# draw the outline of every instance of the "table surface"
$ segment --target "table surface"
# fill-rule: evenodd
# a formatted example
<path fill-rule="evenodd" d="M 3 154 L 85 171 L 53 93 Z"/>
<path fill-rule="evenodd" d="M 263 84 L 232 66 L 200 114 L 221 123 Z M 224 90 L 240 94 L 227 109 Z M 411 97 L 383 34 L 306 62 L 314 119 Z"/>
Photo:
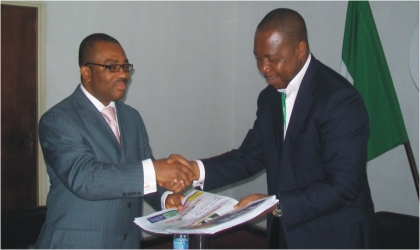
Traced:
<path fill-rule="evenodd" d="M 251 224 L 244 224 L 217 233 L 212 235 L 208 235 L 209 239 L 208 245 L 209 249 L 266 249 L 266 233 L 264 228 L 261 228 Z M 151 236 L 143 239 L 141 245 L 142 249 L 171 249 L 173 248 L 172 244 L 173 236 L 171 235 L 157 236 Z M 190 236 L 190 250 L 193 246 L 192 240 L 194 238 Z"/>

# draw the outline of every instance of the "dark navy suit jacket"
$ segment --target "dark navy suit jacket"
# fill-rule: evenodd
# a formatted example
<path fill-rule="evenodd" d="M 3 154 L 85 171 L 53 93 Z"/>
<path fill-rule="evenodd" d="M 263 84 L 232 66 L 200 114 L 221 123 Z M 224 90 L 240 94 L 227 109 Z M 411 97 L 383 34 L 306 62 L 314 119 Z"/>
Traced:
<path fill-rule="evenodd" d="M 313 56 L 298 92 L 284 141 L 283 140 L 283 119 L 280 93 L 270 85 L 259 94 L 258 103 L 257 118 L 252 129 L 248 132 L 240 148 L 215 157 L 202 160 L 205 167 L 206 174 L 204 188 L 210 190 L 250 177 L 265 169 L 269 195 L 280 194 L 279 201 L 283 209 L 282 224 L 288 248 L 374 248 L 373 225 L 374 210 L 367 178 L 366 168 L 367 142 L 369 135 L 369 125 L 367 112 L 361 96 L 347 80 L 317 60 Z M 270 214 L 267 219 L 267 227 L 269 233 L 273 218 Z"/>

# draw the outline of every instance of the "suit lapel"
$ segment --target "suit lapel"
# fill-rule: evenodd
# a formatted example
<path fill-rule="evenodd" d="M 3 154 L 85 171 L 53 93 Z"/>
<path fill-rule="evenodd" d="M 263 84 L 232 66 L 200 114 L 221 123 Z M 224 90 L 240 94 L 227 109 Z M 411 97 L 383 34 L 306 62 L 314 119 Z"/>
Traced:
<path fill-rule="evenodd" d="M 312 93 L 315 87 L 315 83 L 314 76 L 318 68 L 318 65 L 315 58 L 312 55 L 312 59 L 304 76 L 296 98 L 292 113 L 286 134 L 285 143 L 285 147 L 289 149 L 288 152 L 292 152 L 293 147 L 298 135 L 301 128 L 306 119 L 311 106 L 314 99 Z"/>
<path fill-rule="evenodd" d="M 271 106 L 273 121 L 273 130 L 275 138 L 275 142 L 277 149 L 280 155 L 281 151 L 283 142 L 284 134 L 284 128 L 283 115 L 281 99 L 281 95 L 276 89 L 274 95 L 274 96 L 271 101 Z"/>
<path fill-rule="evenodd" d="M 118 154 L 120 153 L 120 146 L 107 122 L 101 114 L 92 103 L 81 90 L 79 85 L 73 94 L 73 98 L 76 109 L 82 122 L 91 137 L 92 136 L 93 140 L 97 141 L 99 146 L 105 150 L 109 150 L 110 145 L 117 150 Z M 103 140 L 110 142 L 105 144 L 104 145 Z M 102 141 L 98 141 L 98 137 L 99 138 L 103 138 Z"/>

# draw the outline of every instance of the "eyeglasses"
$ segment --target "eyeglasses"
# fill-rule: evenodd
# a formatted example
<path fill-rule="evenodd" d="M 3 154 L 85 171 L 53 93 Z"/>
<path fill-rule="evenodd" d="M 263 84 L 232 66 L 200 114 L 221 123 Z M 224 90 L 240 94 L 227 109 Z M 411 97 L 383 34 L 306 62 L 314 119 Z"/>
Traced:
<path fill-rule="evenodd" d="M 92 63 L 89 62 L 84 65 L 86 66 L 90 64 L 98 66 L 101 66 L 106 68 L 111 72 L 119 72 L 121 68 L 122 67 L 125 72 L 130 72 L 133 68 L 133 64 L 115 64 L 107 65 Z"/>

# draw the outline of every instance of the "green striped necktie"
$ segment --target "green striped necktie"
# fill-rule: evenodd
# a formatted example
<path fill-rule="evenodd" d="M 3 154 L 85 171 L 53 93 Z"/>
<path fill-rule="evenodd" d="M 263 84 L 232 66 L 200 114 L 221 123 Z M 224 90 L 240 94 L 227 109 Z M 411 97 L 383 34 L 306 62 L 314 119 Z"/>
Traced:
<path fill-rule="evenodd" d="M 286 132 L 286 103 L 285 105 L 286 94 L 285 92 L 281 92 L 282 104 L 283 114 L 284 130 L 284 136 Z"/>

